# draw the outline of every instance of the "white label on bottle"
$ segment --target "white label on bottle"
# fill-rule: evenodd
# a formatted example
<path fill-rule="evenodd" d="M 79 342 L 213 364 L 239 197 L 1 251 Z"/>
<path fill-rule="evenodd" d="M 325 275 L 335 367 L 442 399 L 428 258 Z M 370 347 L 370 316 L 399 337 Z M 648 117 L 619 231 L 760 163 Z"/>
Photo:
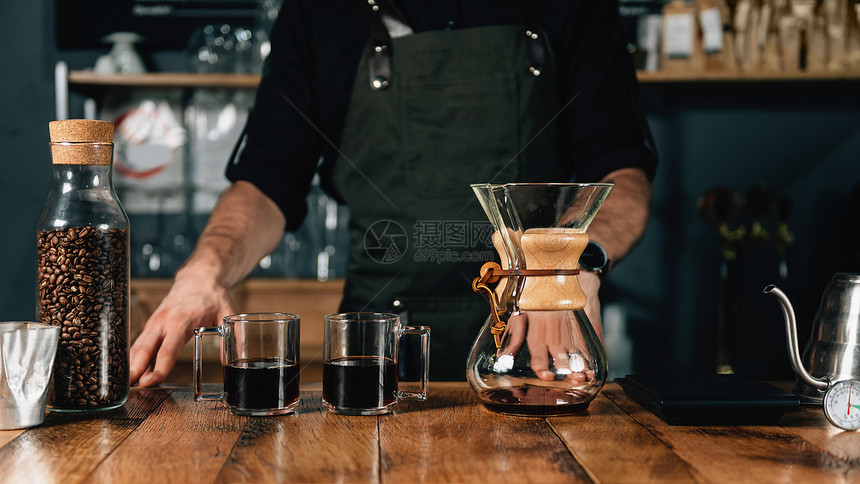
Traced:
<path fill-rule="evenodd" d="M 716 8 L 710 8 L 700 12 L 699 16 L 703 34 L 703 44 L 705 52 L 709 54 L 722 51 L 722 42 L 723 38 L 722 31 L 722 22 L 720 10 Z"/>
<path fill-rule="evenodd" d="M 693 13 L 666 14 L 665 21 L 664 43 L 666 55 L 670 58 L 691 58 L 693 53 L 694 19 Z"/>

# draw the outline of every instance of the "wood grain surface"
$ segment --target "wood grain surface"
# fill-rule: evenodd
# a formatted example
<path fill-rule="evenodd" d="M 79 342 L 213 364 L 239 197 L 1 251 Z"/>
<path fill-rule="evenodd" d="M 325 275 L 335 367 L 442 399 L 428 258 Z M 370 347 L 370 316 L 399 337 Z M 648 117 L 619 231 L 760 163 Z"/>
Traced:
<path fill-rule="evenodd" d="M 376 417 L 348 416 L 331 414 L 322 406 L 320 391 L 305 391 L 301 396 L 301 403 L 293 416 L 258 418 L 251 419 L 240 436 L 230 456 L 218 477 L 218 482 L 379 482 L 379 452 L 377 422 Z"/>
<path fill-rule="evenodd" d="M 140 396 L 155 392 L 165 393 L 161 403 L 118 448 L 97 467 L 88 478 L 88 482 L 136 482 L 143 476 L 148 474 L 159 475 L 157 481 L 163 483 L 178 483 L 211 482 L 228 457 L 248 418 L 233 415 L 217 402 L 195 402 L 190 391 L 172 392 L 154 390 L 140 390 L 133 395 Z"/>
<path fill-rule="evenodd" d="M 842 479 L 851 469 L 850 463 L 835 457 L 822 448 L 815 446 L 789 429 L 779 426 L 668 426 L 656 416 L 641 407 L 629 398 L 617 386 L 606 390 L 604 394 L 635 420 L 640 425 L 671 447 L 674 453 L 694 467 L 710 482 L 814 482 L 821 479 L 831 482 Z"/>
<path fill-rule="evenodd" d="M 438 386 L 431 388 L 429 400 L 422 403 L 402 402 L 392 415 L 379 419 L 379 433 L 382 465 L 388 482 L 480 482 L 492 475 L 494 483 L 554 482 L 588 482 L 588 476 L 543 418 L 507 417 L 490 411 L 481 406 L 473 392 L 463 392 L 461 387 Z"/>
<path fill-rule="evenodd" d="M 599 395 L 591 404 L 587 415 L 574 417 L 553 417 L 548 419 L 550 425 L 566 444 L 572 453 L 588 465 L 589 470 L 594 479 L 606 482 L 707 482 L 697 471 L 672 451 L 671 447 L 635 421 L 603 395 Z"/>
<path fill-rule="evenodd" d="M 51 412 L 47 416 L 44 424 L 26 431 L 11 431 L 18 434 L 0 448 L 0 483 L 17 483 L 52 482 L 75 483 L 80 482 L 91 473 L 116 450 L 119 446 L 168 395 L 164 390 L 154 392 L 133 392 L 128 402 L 121 409 L 96 414 Z"/>
<path fill-rule="evenodd" d="M 860 432 L 840 432 L 828 423 L 818 407 L 805 407 L 785 415 L 777 426 L 670 426 L 632 400 L 615 384 L 608 384 L 583 415 L 567 417 L 511 417 L 484 409 L 466 383 L 431 383 L 427 402 L 402 401 L 391 414 L 374 417 L 333 415 L 322 405 L 320 384 L 304 385 L 295 414 L 275 417 L 235 417 L 219 402 L 195 402 L 188 385 L 133 390 L 125 406 L 114 411 L 85 414 L 49 413 L 44 424 L 27 430 L 0 431 L 0 483 L 62 482 L 158 483 L 329 482 L 349 483 L 452 482 L 502 483 L 587 482 L 627 483 L 660 482 L 768 483 L 773 482 L 860 482 Z"/>

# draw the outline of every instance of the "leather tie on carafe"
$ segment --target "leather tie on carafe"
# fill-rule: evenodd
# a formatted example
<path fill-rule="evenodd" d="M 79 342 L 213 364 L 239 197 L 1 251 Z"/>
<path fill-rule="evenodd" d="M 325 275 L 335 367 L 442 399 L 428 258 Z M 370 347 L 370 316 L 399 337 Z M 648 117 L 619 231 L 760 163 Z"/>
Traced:
<path fill-rule="evenodd" d="M 475 278 L 472 285 L 474 291 L 483 293 L 488 297 L 494 322 L 491 328 L 497 348 L 501 348 L 501 336 L 507 327 L 501 319 L 506 310 L 499 302 L 505 290 L 519 290 L 517 308 L 523 311 L 562 311 L 585 308 L 586 297 L 578 281 L 578 261 L 588 242 L 588 235 L 584 233 L 571 233 L 569 229 L 530 229 L 522 234 L 509 231 L 509 237 L 521 250 L 527 269 L 511 269 L 498 232 L 493 235 L 493 243 L 500 256 L 502 266 L 494 262 L 488 262 L 482 266 L 479 277 Z M 499 282 L 495 291 L 486 284 Z M 522 276 L 521 283 L 510 276 Z M 500 280 L 504 276 L 508 276 L 505 280 Z"/>

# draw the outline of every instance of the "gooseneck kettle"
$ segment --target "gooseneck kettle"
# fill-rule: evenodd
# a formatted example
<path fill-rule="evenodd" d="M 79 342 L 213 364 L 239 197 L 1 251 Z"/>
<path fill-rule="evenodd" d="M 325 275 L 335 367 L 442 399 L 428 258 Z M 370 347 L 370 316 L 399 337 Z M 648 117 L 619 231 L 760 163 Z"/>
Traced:
<path fill-rule="evenodd" d="M 788 349 L 794 371 L 798 374 L 794 391 L 804 404 L 820 404 L 827 389 L 835 382 L 860 379 L 860 273 L 837 273 L 832 278 L 824 292 L 813 323 L 811 336 L 805 347 L 802 360 L 799 351 L 795 313 L 787 296 L 775 286 L 769 284 L 763 292 L 775 296 L 781 302 L 786 324 Z"/>

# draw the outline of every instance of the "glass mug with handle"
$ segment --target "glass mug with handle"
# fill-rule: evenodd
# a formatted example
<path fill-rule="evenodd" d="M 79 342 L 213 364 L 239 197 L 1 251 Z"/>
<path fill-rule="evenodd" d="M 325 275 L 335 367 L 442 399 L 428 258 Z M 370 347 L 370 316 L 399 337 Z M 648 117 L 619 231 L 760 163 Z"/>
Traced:
<path fill-rule="evenodd" d="M 236 415 L 257 416 L 283 415 L 292 412 L 299 402 L 299 332 L 300 316 L 288 313 L 248 313 L 227 316 L 220 327 L 204 327 L 194 329 L 194 395 L 196 401 L 221 401 Z M 202 374 L 202 338 L 206 335 L 217 335 L 221 337 L 221 360 L 223 367 L 223 391 L 216 393 L 203 393 L 201 388 Z"/>
<path fill-rule="evenodd" d="M 352 415 L 377 415 L 389 413 L 401 399 L 426 400 L 429 371 L 429 344 L 430 328 L 423 326 L 402 326 L 400 319 L 396 314 L 365 312 L 326 314 L 324 324 L 323 403 L 332 413 Z M 405 334 L 415 334 L 420 336 L 420 358 L 422 367 L 419 392 L 404 392 L 399 390 L 398 377 L 398 350 L 400 337 Z"/>

